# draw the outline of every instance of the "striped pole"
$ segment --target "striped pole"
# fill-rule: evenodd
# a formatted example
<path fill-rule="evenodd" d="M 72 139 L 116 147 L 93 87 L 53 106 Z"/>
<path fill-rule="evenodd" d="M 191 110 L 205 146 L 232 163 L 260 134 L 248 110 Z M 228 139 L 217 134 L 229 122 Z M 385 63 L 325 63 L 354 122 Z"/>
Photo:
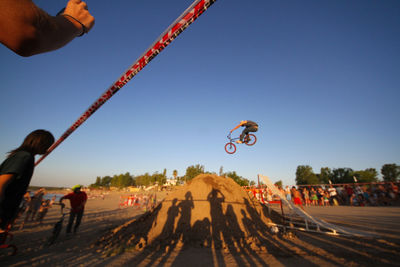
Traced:
<path fill-rule="evenodd" d="M 157 39 L 129 68 L 120 78 L 116 81 L 91 105 L 63 134 L 34 165 L 37 165 L 74 131 L 81 125 L 98 109 L 127 83 L 151 61 L 155 57 L 192 23 L 217 0 L 196 0 L 157 38 Z"/>

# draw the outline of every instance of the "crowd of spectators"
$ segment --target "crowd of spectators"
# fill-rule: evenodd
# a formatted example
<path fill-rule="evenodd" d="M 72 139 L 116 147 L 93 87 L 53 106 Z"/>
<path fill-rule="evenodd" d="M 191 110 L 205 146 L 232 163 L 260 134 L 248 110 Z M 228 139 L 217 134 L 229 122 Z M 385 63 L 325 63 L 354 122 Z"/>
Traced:
<path fill-rule="evenodd" d="M 120 199 L 119 208 L 134 207 L 138 209 L 143 209 L 144 211 L 148 211 L 153 209 L 156 206 L 157 202 L 156 194 L 133 194 L 125 196 L 120 196 Z"/>
<path fill-rule="evenodd" d="M 400 199 L 399 188 L 400 182 L 390 182 L 388 183 L 342 184 L 343 185 L 307 185 L 278 187 L 281 192 L 287 199 L 297 205 L 312 206 L 335 206 L 339 205 L 356 206 L 383 206 L 400 205 Z M 262 201 L 270 202 L 279 201 L 279 197 L 273 195 L 273 193 L 267 188 L 257 192 L 254 190 L 254 196 Z"/>
<path fill-rule="evenodd" d="M 385 206 L 394 205 L 400 198 L 398 187 L 399 183 L 394 183 L 351 184 L 340 185 L 302 186 L 293 187 L 289 189 L 290 193 L 290 197 L 288 194 L 288 189 L 282 190 L 286 196 L 288 200 L 292 200 L 294 203 L 295 195 L 300 195 L 302 204 L 306 206 L 325 206 L 338 205 L 361 206 Z M 294 204 L 299 204 L 298 201 Z"/>

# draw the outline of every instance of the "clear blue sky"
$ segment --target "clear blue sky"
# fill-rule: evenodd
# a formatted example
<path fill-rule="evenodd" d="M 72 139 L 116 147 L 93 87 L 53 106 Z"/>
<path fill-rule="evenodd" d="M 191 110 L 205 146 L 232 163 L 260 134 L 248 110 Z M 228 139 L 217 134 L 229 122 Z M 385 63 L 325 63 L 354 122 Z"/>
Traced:
<path fill-rule="evenodd" d="M 243 177 L 256 181 L 258 174 L 268 175 L 273 181 L 282 180 L 284 184 L 294 184 L 296 166 L 308 164 L 318 173 L 321 167 L 349 167 L 356 170 L 375 167 L 379 173 L 382 165 L 388 163 L 400 164 L 400 103 L 400 0 L 339 0 L 331 1 L 219 0 L 58 147 L 36 168 L 31 184 L 47 186 L 69 186 L 79 183 L 86 185 L 95 182 L 96 177 L 129 172 L 134 175 L 166 171 L 169 177 L 175 168 L 181 176 L 189 165 L 202 164 L 206 170 L 218 173 L 221 166 L 227 171 L 235 171 Z M 155 40 L 193 1 L 189 0 L 160 1 L 116 1 L 108 2 L 88 0 L 87 4 L 97 23 L 89 34 L 75 40 L 60 50 L 27 58 L 20 57 L 0 45 L 0 130 L 0 161 L 4 160 L 8 151 L 20 145 L 24 137 L 33 130 L 43 128 L 51 131 L 57 139 Z M 258 141 L 254 147 L 239 146 L 235 155 L 228 155 L 224 150 L 228 132 L 241 120 L 247 119 L 259 122 Z M 42 0 L 34 2 L 51 14 L 56 14 L 67 2 L 59 0 Z"/>

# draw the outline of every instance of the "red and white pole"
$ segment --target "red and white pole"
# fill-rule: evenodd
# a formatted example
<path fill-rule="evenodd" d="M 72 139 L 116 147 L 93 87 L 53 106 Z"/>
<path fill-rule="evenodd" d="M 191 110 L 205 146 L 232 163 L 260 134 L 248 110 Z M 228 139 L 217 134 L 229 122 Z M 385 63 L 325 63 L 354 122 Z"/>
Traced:
<path fill-rule="evenodd" d="M 126 72 L 105 91 L 62 135 L 35 164 L 36 166 L 74 131 L 81 125 L 99 108 L 121 88 L 128 82 L 168 45 L 193 22 L 217 0 L 196 0 L 193 4 L 182 13 L 159 37 L 129 68 Z"/>

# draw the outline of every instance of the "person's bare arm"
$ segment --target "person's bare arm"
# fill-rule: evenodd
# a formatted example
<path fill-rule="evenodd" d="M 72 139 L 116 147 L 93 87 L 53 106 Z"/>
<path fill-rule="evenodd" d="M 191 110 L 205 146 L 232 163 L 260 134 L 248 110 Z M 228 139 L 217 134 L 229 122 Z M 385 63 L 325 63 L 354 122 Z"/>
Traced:
<path fill-rule="evenodd" d="M 14 175 L 15 174 L 4 174 L 0 175 L 0 201 L 3 200 L 5 192 L 5 189 L 7 186 L 11 181 Z"/>
<path fill-rule="evenodd" d="M 230 131 L 231 132 L 232 132 L 237 129 L 245 123 L 248 121 L 241 121 L 237 126 Z"/>
<path fill-rule="evenodd" d="M 54 50 L 62 47 L 81 34 L 84 29 L 80 23 L 73 19 L 74 18 L 80 21 L 88 31 L 94 26 L 94 19 L 88 11 L 85 3 L 79 0 L 70 0 L 67 5 L 64 12 L 67 16 L 51 16 L 39 8 L 30 0 L 0 0 L 0 42 L 18 54 L 25 57 Z"/>

